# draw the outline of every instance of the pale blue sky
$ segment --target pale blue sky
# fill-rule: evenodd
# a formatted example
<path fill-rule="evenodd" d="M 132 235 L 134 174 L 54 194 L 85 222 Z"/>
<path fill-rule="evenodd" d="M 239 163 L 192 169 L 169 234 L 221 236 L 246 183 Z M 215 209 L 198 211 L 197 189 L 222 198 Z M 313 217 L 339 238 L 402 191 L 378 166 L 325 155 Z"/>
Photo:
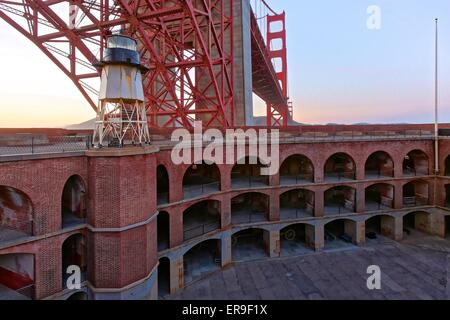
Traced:
<path fill-rule="evenodd" d="M 291 95 L 296 107 L 296 120 L 304 122 L 338 122 L 343 123 L 366 122 L 429 122 L 433 121 L 434 89 L 434 18 L 440 18 L 440 64 L 441 92 L 440 96 L 442 120 L 450 122 L 450 1 L 445 0 L 289 0 L 271 1 L 277 9 L 287 11 L 289 76 Z M 382 11 L 381 30 L 370 30 L 366 28 L 367 15 L 366 11 L 369 5 L 378 5 Z"/>
<path fill-rule="evenodd" d="M 442 121 L 450 122 L 450 1 L 445 0 L 268 0 L 277 11 L 285 10 L 287 14 L 289 75 L 290 94 L 294 104 L 296 121 L 308 123 L 346 123 L 367 122 L 371 123 L 428 122 L 433 121 L 434 81 L 434 17 L 440 18 L 440 98 Z M 95 115 L 70 81 L 33 44 L 7 24 L 0 20 L 0 93 L 2 114 L 0 118 L 0 127 L 58 126 L 85 121 Z M 370 30 L 365 26 L 368 16 L 366 12 L 368 5 L 378 5 L 381 9 L 381 30 Z M 262 108 L 256 108 L 259 115 Z"/>

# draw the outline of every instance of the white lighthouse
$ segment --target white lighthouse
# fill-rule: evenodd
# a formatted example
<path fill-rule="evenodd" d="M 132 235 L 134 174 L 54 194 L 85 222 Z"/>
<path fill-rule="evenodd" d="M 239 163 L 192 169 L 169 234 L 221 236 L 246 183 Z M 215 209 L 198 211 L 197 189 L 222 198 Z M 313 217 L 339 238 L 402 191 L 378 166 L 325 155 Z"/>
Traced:
<path fill-rule="evenodd" d="M 99 96 L 99 104 L 93 140 L 94 145 L 101 147 L 105 145 L 122 147 L 127 142 L 142 145 L 150 142 L 150 138 L 146 113 L 142 81 L 142 73 L 147 70 L 140 64 L 139 54 L 137 51 L 137 44 L 134 39 L 121 35 L 113 35 L 108 38 L 104 58 L 99 64 L 101 68 L 101 86 Z"/>

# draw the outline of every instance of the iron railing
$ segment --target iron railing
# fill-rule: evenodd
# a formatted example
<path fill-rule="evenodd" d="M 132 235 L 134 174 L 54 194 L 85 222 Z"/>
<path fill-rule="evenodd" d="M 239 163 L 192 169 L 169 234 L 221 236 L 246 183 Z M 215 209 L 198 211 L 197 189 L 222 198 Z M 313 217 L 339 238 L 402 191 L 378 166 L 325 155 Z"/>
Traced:
<path fill-rule="evenodd" d="M 424 206 L 428 205 L 428 198 L 421 197 L 415 196 L 411 196 L 413 197 L 403 197 L 403 203 L 404 207 L 409 207 Z"/>
<path fill-rule="evenodd" d="M 232 218 L 232 224 L 236 225 L 237 224 L 247 224 L 260 222 L 265 221 L 267 221 L 267 218 L 268 214 L 264 212 L 251 209 L 245 210 L 247 211 L 232 212 L 231 216 Z"/>
<path fill-rule="evenodd" d="M 220 222 L 215 222 L 213 223 L 203 224 L 195 227 L 184 230 L 184 241 L 187 241 L 204 235 L 216 230 L 220 229 Z"/>
<path fill-rule="evenodd" d="M 17 134 L 11 135 L 0 135 L 0 156 L 15 155 L 41 154 L 52 153 L 79 152 L 84 151 L 92 147 L 92 136 L 87 135 L 73 136 L 52 136 L 28 134 Z M 434 135 L 430 131 L 418 130 L 412 131 L 395 131 L 373 132 L 361 132 L 355 131 L 331 133 L 318 132 L 294 133 L 290 136 L 286 136 L 280 137 L 280 143 L 326 142 L 339 141 L 366 141 L 392 139 L 390 140 L 403 139 L 433 139 Z M 176 144 L 168 139 L 157 143 L 169 146 Z M 417 175 L 424 175 L 420 171 Z M 104 142 L 109 144 L 109 141 Z"/>
<path fill-rule="evenodd" d="M 337 172 L 326 172 L 325 175 L 325 180 L 335 180 L 339 181 L 344 180 L 355 180 L 356 178 L 356 172 L 354 171 L 339 171 Z"/>
<path fill-rule="evenodd" d="M 392 209 L 392 205 L 390 206 L 387 205 L 379 201 L 375 202 L 366 203 L 366 207 L 365 210 L 368 211 L 379 211 L 388 209 Z"/>
<path fill-rule="evenodd" d="M 314 180 L 314 175 L 311 173 L 302 173 L 304 174 L 294 175 L 284 175 L 280 176 L 280 184 L 283 185 L 289 184 L 293 184 L 297 185 L 305 183 L 312 183 Z"/>
<path fill-rule="evenodd" d="M 366 170 L 365 173 L 365 177 L 366 179 L 375 177 L 376 178 L 380 179 L 381 178 L 386 178 L 393 177 L 394 175 L 394 170 L 392 169 L 382 169 L 384 170 L 378 169 L 380 170 Z"/>
<path fill-rule="evenodd" d="M 428 175 L 428 172 L 427 172 L 422 169 L 423 170 L 418 170 L 414 168 L 409 167 L 405 167 L 404 169 L 403 167 L 403 175 L 406 176 L 424 176 Z"/>
<path fill-rule="evenodd" d="M 349 207 L 348 205 L 342 204 L 334 204 L 331 206 L 325 206 L 325 211 L 324 209 L 325 214 L 336 214 L 340 215 L 344 214 L 353 213 L 355 212 L 355 206 Z"/>
<path fill-rule="evenodd" d="M 188 199 L 193 198 L 207 194 L 220 191 L 220 182 L 213 182 L 211 183 L 183 186 L 184 199 Z"/>
<path fill-rule="evenodd" d="M 431 131 L 421 130 L 407 130 L 405 131 L 382 131 L 378 132 L 374 131 L 365 132 L 357 131 L 346 131 L 326 133 L 324 132 L 306 132 L 300 135 L 294 135 L 290 137 L 284 137 L 280 138 L 281 141 L 287 143 L 315 142 L 352 141 L 390 140 L 405 139 L 433 139 L 434 135 Z"/>
<path fill-rule="evenodd" d="M 313 217 L 314 212 L 314 208 L 311 206 L 312 207 L 296 208 L 286 208 L 280 207 L 280 212 L 281 220 L 294 219 L 299 219 L 309 217 Z"/>
<path fill-rule="evenodd" d="M 241 175 L 233 173 L 231 177 L 232 186 L 235 188 L 251 188 L 256 187 L 267 186 L 269 185 L 267 176 L 254 176 L 242 177 Z"/>
<path fill-rule="evenodd" d="M 0 243 L 10 241 L 12 241 L 28 237 L 31 237 L 33 233 L 33 221 L 32 220 L 19 223 L 15 223 L 14 226 L 9 226 L 1 224 L 0 225 Z"/>
<path fill-rule="evenodd" d="M 0 135 L 0 156 L 17 155 L 45 154 L 54 153 L 81 152 L 89 149 L 92 141 L 91 136 L 32 136 L 28 137 L 24 135 L 16 135 L 16 137 L 7 136 L 7 139 L 3 139 Z"/>

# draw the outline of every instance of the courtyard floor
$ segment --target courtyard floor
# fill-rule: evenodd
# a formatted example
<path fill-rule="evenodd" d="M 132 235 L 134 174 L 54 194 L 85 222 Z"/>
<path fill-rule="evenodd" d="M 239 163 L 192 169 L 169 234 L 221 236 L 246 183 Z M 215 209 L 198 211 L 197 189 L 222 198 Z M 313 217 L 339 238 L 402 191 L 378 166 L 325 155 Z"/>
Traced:
<path fill-rule="evenodd" d="M 368 240 L 364 247 L 350 246 L 292 257 L 238 263 L 215 273 L 186 287 L 182 292 L 169 298 L 176 300 L 282 300 L 358 299 L 395 300 L 413 300 L 447 299 L 446 288 L 447 268 L 450 255 L 450 241 L 414 232 L 399 243 L 380 236 L 377 240 Z M 366 284 L 369 275 L 365 272 L 370 265 L 378 265 L 381 269 L 381 290 L 368 290 Z"/>

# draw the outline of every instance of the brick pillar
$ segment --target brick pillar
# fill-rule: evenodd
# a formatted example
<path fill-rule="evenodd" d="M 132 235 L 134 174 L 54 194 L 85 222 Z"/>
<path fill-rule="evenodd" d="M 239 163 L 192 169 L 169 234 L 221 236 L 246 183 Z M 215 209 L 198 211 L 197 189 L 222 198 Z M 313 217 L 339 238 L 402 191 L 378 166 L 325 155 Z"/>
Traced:
<path fill-rule="evenodd" d="M 366 225 L 365 221 L 359 221 L 355 223 L 356 232 L 356 236 L 355 243 L 359 246 L 364 245 L 366 242 Z"/>
<path fill-rule="evenodd" d="M 356 190 L 356 212 L 359 213 L 364 213 L 365 211 L 365 189 L 363 184 L 358 184 Z"/>
<path fill-rule="evenodd" d="M 184 286 L 184 264 L 183 266 L 184 261 L 183 256 L 174 259 L 170 261 L 170 294 L 174 294 L 181 290 Z"/>
<path fill-rule="evenodd" d="M 180 209 L 176 207 L 169 214 L 169 222 L 170 248 L 174 248 L 178 246 L 183 244 L 184 240 L 183 225 L 183 213 Z"/>
<path fill-rule="evenodd" d="M 324 215 L 324 191 L 322 190 L 316 190 L 314 196 L 314 216 L 317 217 L 323 217 Z"/>
<path fill-rule="evenodd" d="M 394 178 L 399 178 L 403 177 L 403 158 L 398 159 L 396 158 L 393 159 L 394 163 Z"/>
<path fill-rule="evenodd" d="M 397 241 L 399 241 L 403 239 L 403 218 L 401 217 L 395 217 L 395 229 L 394 227 L 395 235 L 394 240 Z"/>
<path fill-rule="evenodd" d="M 396 183 L 394 187 L 394 209 L 402 209 L 403 207 L 403 189 L 401 184 L 400 183 Z"/>
<path fill-rule="evenodd" d="M 324 226 L 320 224 L 313 226 L 306 226 L 306 240 L 310 245 L 313 248 L 317 251 L 321 251 L 324 247 L 325 246 L 324 231 Z"/>
<path fill-rule="evenodd" d="M 280 177 L 279 172 L 278 170 L 277 174 L 270 176 L 269 177 L 269 185 L 272 186 L 279 186 L 280 184 Z"/>
<path fill-rule="evenodd" d="M 232 249 L 231 234 L 227 234 L 222 237 L 221 242 L 221 261 L 222 267 L 226 267 L 228 265 L 232 263 Z"/>
<path fill-rule="evenodd" d="M 280 221 L 280 207 L 279 194 L 278 190 L 276 191 L 272 190 L 270 196 L 270 207 L 269 220 L 272 221 Z"/>
<path fill-rule="evenodd" d="M 224 166 L 220 166 L 221 180 L 221 191 L 227 191 L 231 190 L 231 174 L 232 166 L 230 165 L 222 165 Z"/>
<path fill-rule="evenodd" d="M 94 299 L 143 299 L 151 295 L 156 284 L 151 274 L 157 265 L 156 252 L 157 242 L 156 231 L 156 179 L 156 162 L 155 153 L 159 150 L 155 147 L 135 148 L 130 148 L 119 149 L 109 148 L 85 152 L 88 158 L 90 214 L 88 223 L 93 227 L 89 232 L 87 241 L 88 253 L 88 278 L 93 286 Z"/>
<path fill-rule="evenodd" d="M 356 169 L 356 175 L 355 173 L 356 180 L 364 180 L 365 178 L 365 163 L 359 163 L 361 164 L 356 163 L 355 165 Z"/>
<path fill-rule="evenodd" d="M 221 207 L 221 226 L 222 230 L 224 230 L 231 226 L 231 195 L 229 194 L 225 194 L 222 196 Z"/>
<path fill-rule="evenodd" d="M 307 246 L 317 251 L 318 251 L 322 249 L 324 245 L 323 234 L 323 228 L 320 228 L 315 226 L 309 225 L 305 225 L 305 241 Z"/>
<path fill-rule="evenodd" d="M 181 168 L 177 168 L 177 170 L 173 170 L 173 172 L 169 175 L 170 179 L 170 181 L 169 188 L 170 186 L 169 195 L 169 201 L 170 203 L 174 203 L 182 201 L 184 196 L 183 193 L 183 176 L 184 172 Z M 168 168 L 168 170 L 172 169 L 173 168 Z"/>
<path fill-rule="evenodd" d="M 317 163 L 314 170 L 314 183 L 323 183 L 324 181 L 324 167 L 325 163 Z"/>
<path fill-rule="evenodd" d="M 439 200 L 439 195 L 434 193 L 437 191 L 440 191 L 439 185 L 436 185 L 435 187 L 435 181 L 433 180 L 437 178 L 434 178 L 434 179 L 430 181 L 428 188 L 428 204 L 433 206 L 438 205 Z M 436 189 L 438 190 L 435 190 Z"/>
<path fill-rule="evenodd" d="M 34 266 L 35 270 L 35 286 L 36 290 L 35 295 L 35 299 L 41 299 L 57 293 L 61 291 L 63 286 L 62 282 L 61 249 L 57 241 L 52 241 L 51 238 L 47 240 L 43 240 L 40 244 L 40 250 L 38 250 L 34 258 L 35 264 Z"/>
<path fill-rule="evenodd" d="M 268 232 L 264 232 L 264 237 L 268 237 L 267 241 L 266 239 L 268 246 L 268 251 L 269 249 L 268 255 L 272 258 L 279 257 L 280 255 L 280 231 L 272 231 Z"/>
<path fill-rule="evenodd" d="M 434 190 L 436 197 L 436 201 L 435 205 L 438 206 L 445 207 L 446 203 L 446 190 L 444 180 L 443 180 L 436 178 L 434 179 L 438 180 L 436 182 L 436 190 Z"/>

